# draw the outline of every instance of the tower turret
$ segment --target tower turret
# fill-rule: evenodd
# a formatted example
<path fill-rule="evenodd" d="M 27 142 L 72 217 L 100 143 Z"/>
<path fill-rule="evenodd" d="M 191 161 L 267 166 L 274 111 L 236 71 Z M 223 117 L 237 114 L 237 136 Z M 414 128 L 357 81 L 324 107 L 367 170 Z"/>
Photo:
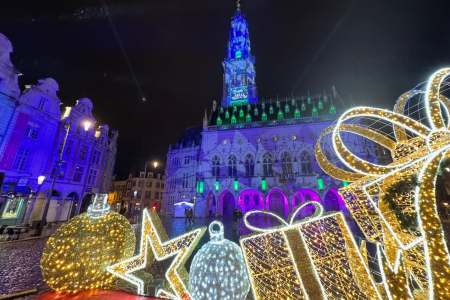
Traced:
<path fill-rule="evenodd" d="M 231 20 L 231 25 L 229 37 L 227 56 L 223 62 L 224 74 L 224 92 L 222 102 L 223 107 L 234 105 L 250 104 L 257 103 L 257 92 L 255 79 L 256 75 L 254 66 L 255 60 L 251 53 L 248 25 L 244 15 L 241 11 L 239 0 L 238 0 L 236 11 Z"/>

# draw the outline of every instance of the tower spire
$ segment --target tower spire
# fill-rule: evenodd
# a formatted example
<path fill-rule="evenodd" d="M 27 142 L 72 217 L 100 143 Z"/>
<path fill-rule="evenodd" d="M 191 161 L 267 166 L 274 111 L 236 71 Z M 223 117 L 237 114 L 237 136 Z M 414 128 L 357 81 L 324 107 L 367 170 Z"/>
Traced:
<path fill-rule="evenodd" d="M 228 44 L 227 55 L 223 63 L 224 73 L 224 92 L 222 100 L 222 107 L 251 104 L 258 102 L 255 78 L 256 77 L 254 64 L 255 60 L 251 53 L 249 33 L 247 21 L 244 15 L 241 11 L 241 2 L 238 0 L 236 2 L 236 11 L 234 15 L 231 19 L 231 25 Z"/>

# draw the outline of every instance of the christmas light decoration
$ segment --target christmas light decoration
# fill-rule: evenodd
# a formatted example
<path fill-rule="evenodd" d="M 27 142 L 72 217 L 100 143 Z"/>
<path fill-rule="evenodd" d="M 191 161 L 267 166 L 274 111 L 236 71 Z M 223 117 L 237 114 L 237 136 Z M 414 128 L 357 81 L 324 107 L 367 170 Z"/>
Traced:
<path fill-rule="evenodd" d="M 247 275 L 242 251 L 238 245 L 224 238 L 224 233 L 223 224 L 218 221 L 214 221 L 209 225 L 210 241 L 201 247 L 193 259 L 190 270 L 189 284 L 193 299 L 198 300 L 220 299 L 225 300 L 245 300 L 251 286 Z"/>
<path fill-rule="evenodd" d="M 322 134 L 316 146 L 316 157 L 319 164 L 325 172 L 337 179 L 351 183 L 340 189 L 348 208 L 368 240 L 379 245 L 379 263 L 384 275 L 385 292 L 389 299 L 413 296 L 417 298 L 444 299 L 450 294 L 450 258 L 436 205 L 436 179 L 441 161 L 450 156 L 450 133 L 448 121 L 449 111 L 449 100 L 441 93 L 441 89 L 448 84 L 446 80 L 450 77 L 450 68 L 443 68 L 434 73 L 429 79 L 425 91 L 416 89 L 403 94 L 398 100 L 392 112 L 382 109 L 363 107 L 356 107 L 344 113 L 338 120 L 336 125 L 325 130 Z M 390 151 L 393 162 L 387 165 L 381 165 L 367 161 L 353 154 L 347 147 L 342 138 L 342 132 L 355 134 L 368 139 Z M 426 122 L 422 123 L 403 114 L 407 103 L 413 97 L 422 96 L 425 110 Z M 369 118 L 392 124 L 394 138 L 390 137 L 384 133 L 354 122 L 359 118 Z M 346 169 L 331 163 L 324 153 L 321 144 L 325 137 L 331 135 L 332 147 L 337 157 Z M 417 176 L 417 185 L 398 191 L 400 185 L 411 180 L 412 176 Z M 408 274 L 415 284 L 410 285 L 404 274 Z M 397 189 L 394 198 L 391 191 Z"/>
<path fill-rule="evenodd" d="M 192 298 L 187 288 L 188 274 L 184 267 L 184 265 L 206 230 L 204 227 L 193 230 L 173 239 L 169 239 L 155 210 L 150 210 L 144 209 L 142 218 L 141 237 L 139 250 L 139 254 L 135 256 L 119 262 L 108 267 L 107 270 L 114 275 L 136 286 L 138 294 L 144 294 L 144 281 L 132 273 L 134 272 L 143 269 L 154 262 L 154 260 L 161 261 L 171 258 L 173 259 L 165 274 L 165 279 L 169 288 L 161 288 L 155 293 L 158 297 L 162 296 L 180 299 L 192 299 Z"/>
<path fill-rule="evenodd" d="M 262 211 L 250 211 L 244 217 L 244 222 L 248 228 L 259 233 L 245 237 L 240 240 L 250 279 L 253 293 L 256 299 L 382 299 L 361 254 L 341 213 L 323 215 L 323 209 L 319 202 L 312 201 L 302 205 L 295 210 L 288 223 L 274 213 Z M 261 214 L 274 218 L 280 222 L 281 226 L 270 228 L 262 228 L 252 225 L 249 221 L 249 217 L 256 214 Z M 313 215 L 302 220 L 294 222 L 300 211 L 307 205 L 313 205 L 315 210 Z"/>
<path fill-rule="evenodd" d="M 106 271 L 107 266 L 132 255 L 134 251 L 135 238 L 133 229 L 126 218 L 114 212 L 110 212 L 107 203 L 107 194 L 96 194 L 93 203 L 89 208 L 88 212 L 75 217 L 60 227 L 47 241 L 41 259 L 41 268 L 44 280 L 51 288 L 59 292 L 73 293 L 84 290 L 95 289 L 105 289 L 114 287 L 114 277 Z"/>

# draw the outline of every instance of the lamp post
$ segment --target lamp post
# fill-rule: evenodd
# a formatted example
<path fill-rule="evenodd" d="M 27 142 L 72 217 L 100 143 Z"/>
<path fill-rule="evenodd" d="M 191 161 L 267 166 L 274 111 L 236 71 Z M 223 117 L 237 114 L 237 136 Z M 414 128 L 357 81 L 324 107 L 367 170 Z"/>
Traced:
<path fill-rule="evenodd" d="M 66 122 L 64 126 L 65 130 L 65 135 L 61 146 L 59 150 L 57 160 L 55 166 L 52 170 L 52 179 L 49 192 L 47 195 L 47 198 L 45 202 L 44 211 L 35 235 L 40 236 L 42 233 L 43 227 L 45 226 L 46 222 L 47 215 L 53 192 L 56 183 L 56 179 L 60 170 L 61 166 L 63 162 L 63 156 L 69 133 L 71 128 L 71 122 Z M 92 121 L 88 120 L 84 120 L 82 123 L 85 129 L 90 127 L 92 125 Z"/>
<path fill-rule="evenodd" d="M 47 177 L 43 175 L 39 175 L 37 179 L 38 187 L 30 205 L 27 210 L 27 212 L 24 218 L 24 221 L 28 223 L 29 223 L 28 221 L 32 214 L 33 208 L 34 210 L 35 202 L 36 202 L 40 192 L 42 185 L 46 178 Z"/>
<path fill-rule="evenodd" d="M 77 210 L 76 213 L 79 214 L 80 212 L 84 197 L 84 192 L 85 194 L 87 184 L 89 183 L 88 180 L 89 177 L 92 160 L 92 156 L 95 150 L 97 140 L 97 136 L 98 135 L 94 134 L 94 142 L 89 156 L 88 154 L 88 161 L 85 179 L 83 185 L 81 195 L 81 203 L 77 206 Z M 87 120 L 83 122 L 84 130 L 87 132 L 91 128 L 92 124 L 92 122 L 88 120 Z"/>

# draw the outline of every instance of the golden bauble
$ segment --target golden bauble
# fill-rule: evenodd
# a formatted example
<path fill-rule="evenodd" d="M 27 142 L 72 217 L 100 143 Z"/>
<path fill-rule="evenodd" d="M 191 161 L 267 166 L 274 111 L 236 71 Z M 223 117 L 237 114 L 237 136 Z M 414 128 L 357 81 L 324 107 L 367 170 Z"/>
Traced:
<path fill-rule="evenodd" d="M 93 218 L 84 213 L 63 224 L 47 241 L 41 260 L 41 268 L 44 279 L 48 286 L 57 291 L 73 293 L 79 291 L 99 288 L 104 289 L 113 288 L 115 281 L 114 276 L 106 271 L 107 267 L 125 258 L 130 257 L 134 254 L 135 244 L 135 235 L 132 227 L 126 218 L 116 212 L 109 212 L 98 218 Z"/>

